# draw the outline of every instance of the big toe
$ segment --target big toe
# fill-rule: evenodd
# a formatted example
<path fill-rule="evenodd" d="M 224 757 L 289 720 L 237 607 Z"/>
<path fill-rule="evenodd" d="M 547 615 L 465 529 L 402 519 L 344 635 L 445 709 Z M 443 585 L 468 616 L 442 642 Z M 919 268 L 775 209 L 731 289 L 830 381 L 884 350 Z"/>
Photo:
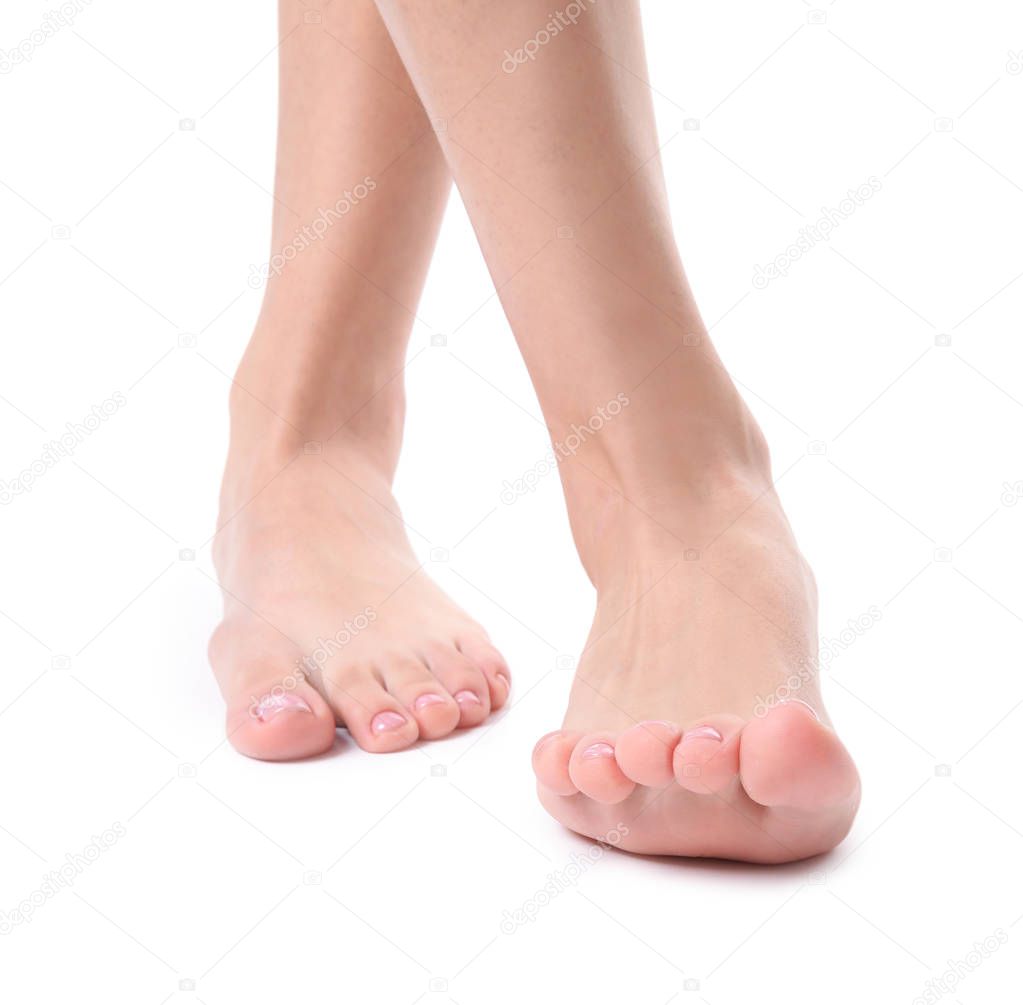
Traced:
<path fill-rule="evenodd" d="M 227 735 L 230 743 L 243 755 L 263 760 L 282 761 L 314 756 L 330 749 L 335 742 L 336 724 L 333 712 L 318 692 L 309 685 L 300 671 L 281 672 L 283 668 L 296 666 L 296 653 L 279 639 L 243 623 L 225 622 L 217 628 L 210 641 L 208 655 L 227 705 Z"/>
<path fill-rule="evenodd" d="M 242 754 L 257 759 L 275 761 L 293 760 L 314 756 L 331 749 L 335 741 L 335 717 L 321 696 L 306 684 L 300 684 L 292 690 L 286 690 L 280 685 L 272 684 L 263 689 L 257 688 L 253 694 L 240 693 L 228 701 L 227 730 L 229 742 Z"/>
<path fill-rule="evenodd" d="M 763 805 L 807 811 L 824 810 L 855 799 L 859 791 L 859 777 L 851 756 L 834 731 L 820 720 L 812 707 L 798 700 L 779 704 L 762 717 L 751 720 L 743 730 L 740 748 L 740 774 L 743 787 L 753 800 Z"/>

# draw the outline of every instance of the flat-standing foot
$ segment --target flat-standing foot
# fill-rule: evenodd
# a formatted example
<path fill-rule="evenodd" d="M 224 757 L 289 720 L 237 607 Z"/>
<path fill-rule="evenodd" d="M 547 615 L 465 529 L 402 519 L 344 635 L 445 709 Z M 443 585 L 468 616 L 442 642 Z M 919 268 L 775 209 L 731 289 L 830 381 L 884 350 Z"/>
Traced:
<path fill-rule="evenodd" d="M 511 687 L 508 667 L 481 627 L 459 608 L 428 577 L 415 558 L 387 482 L 361 454 L 334 441 L 319 455 L 298 453 L 272 463 L 229 464 L 215 558 L 225 598 L 225 616 L 210 642 L 210 661 L 227 703 L 227 729 L 230 742 L 242 753 L 259 759 L 284 760 L 313 756 L 333 747 L 336 726 L 343 725 L 357 744 L 369 752 L 389 752 L 406 748 L 418 739 L 437 739 L 457 729 L 478 725 L 506 702 Z"/>

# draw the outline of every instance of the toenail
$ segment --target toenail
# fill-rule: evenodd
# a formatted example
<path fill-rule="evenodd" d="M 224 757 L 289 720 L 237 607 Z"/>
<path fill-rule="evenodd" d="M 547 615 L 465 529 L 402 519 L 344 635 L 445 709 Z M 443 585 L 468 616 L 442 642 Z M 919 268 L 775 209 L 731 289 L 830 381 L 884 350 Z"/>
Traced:
<path fill-rule="evenodd" d="M 505 673 L 499 671 L 495 673 L 495 677 L 502 682 L 506 689 L 510 687 L 510 681 L 508 677 Z"/>
<path fill-rule="evenodd" d="M 425 693 L 416 698 L 413 708 L 418 711 L 429 706 L 441 704 L 445 704 L 445 700 L 439 695 L 432 693 Z"/>
<path fill-rule="evenodd" d="M 268 721 L 283 711 L 291 711 L 312 713 L 312 709 L 304 700 L 296 696 L 288 694 L 271 694 L 263 697 L 249 709 L 253 717 L 263 722 Z"/>
<path fill-rule="evenodd" d="M 676 724 L 663 720 L 647 720 L 638 724 L 643 727 L 658 726 L 662 726 L 672 730 L 677 730 L 678 728 Z"/>
<path fill-rule="evenodd" d="M 721 733 L 714 727 L 707 725 L 702 725 L 685 731 L 683 735 L 683 740 L 696 739 L 706 739 L 720 742 L 723 738 Z"/>
<path fill-rule="evenodd" d="M 808 703 L 800 699 L 796 699 L 786 699 L 778 702 L 779 705 L 800 705 L 804 707 L 820 722 L 820 717 L 815 709 Z"/>
<path fill-rule="evenodd" d="M 612 745 L 606 742 L 597 742 L 589 746 L 582 751 L 581 758 L 586 759 L 614 757 L 614 749 Z"/>
<path fill-rule="evenodd" d="M 406 723 L 406 719 L 398 713 L 391 711 L 386 711 L 376 715 L 372 721 L 371 728 L 374 733 L 380 733 L 393 730 L 401 727 Z"/>
<path fill-rule="evenodd" d="M 482 705 L 481 700 L 477 694 L 470 690 L 464 690 L 457 692 L 454 696 L 455 700 L 461 705 Z"/>

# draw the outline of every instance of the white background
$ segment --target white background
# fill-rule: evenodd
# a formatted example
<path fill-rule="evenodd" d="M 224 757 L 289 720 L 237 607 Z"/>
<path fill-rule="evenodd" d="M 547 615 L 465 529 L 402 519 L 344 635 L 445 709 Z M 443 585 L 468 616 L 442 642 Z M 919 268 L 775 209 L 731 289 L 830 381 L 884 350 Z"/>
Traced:
<path fill-rule="evenodd" d="M 259 307 L 247 270 L 267 257 L 275 107 L 275 15 L 271 4 L 99 0 L 0 79 L 0 479 L 16 478 L 64 428 L 119 391 L 127 404 L 0 512 L 0 911 L 11 912 L 66 860 L 117 823 L 124 835 L 22 924 L 0 926 L 0 994 L 16 1002 L 162 1003 L 627 1001 L 649 1003 L 912 1002 L 947 966 L 1001 928 L 1009 941 L 940 1000 L 968 1005 L 1004 999 L 1023 938 L 1020 667 L 1023 371 L 1023 186 L 1023 15 L 1016 4 L 835 0 L 816 18 L 801 0 L 646 3 L 651 72 L 679 241 L 712 335 L 770 437 L 782 496 L 822 587 L 822 637 L 832 639 L 874 604 L 883 617 L 830 662 L 825 698 L 864 775 L 864 804 L 851 836 L 826 858 L 775 869 L 607 855 L 512 935 L 499 924 L 589 846 L 546 817 L 533 796 L 528 754 L 536 737 L 558 725 L 572 671 L 558 667 L 580 647 L 594 598 L 575 560 L 556 479 L 508 507 L 499 492 L 547 452 L 546 431 L 460 204 L 453 199 L 409 354 L 410 421 L 398 491 L 422 555 L 450 549 L 432 571 L 490 630 L 515 670 L 514 703 L 487 728 L 393 756 L 367 756 L 347 742 L 312 764 L 270 765 L 242 759 L 222 741 L 222 709 L 203 651 L 220 606 L 208 555 L 225 440 L 227 384 Z M 882 189 L 766 290 L 752 287 L 753 273 L 871 175 Z M 10 50 L 39 26 L 49 3 L 7 1 L 0 16 L 0 49 Z"/>

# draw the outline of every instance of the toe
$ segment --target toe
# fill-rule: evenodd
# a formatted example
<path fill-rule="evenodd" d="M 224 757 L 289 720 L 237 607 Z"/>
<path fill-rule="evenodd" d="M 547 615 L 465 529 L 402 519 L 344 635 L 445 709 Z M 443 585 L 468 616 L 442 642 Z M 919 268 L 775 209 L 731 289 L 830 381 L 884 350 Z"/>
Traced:
<path fill-rule="evenodd" d="M 491 710 L 500 709 L 506 702 L 510 693 L 510 672 L 506 662 L 497 649 L 484 638 L 473 636 L 464 636 L 457 640 L 457 647 L 465 657 L 481 671 L 489 686 Z"/>
<path fill-rule="evenodd" d="M 635 790 L 635 783 L 623 773 L 615 757 L 614 739 L 612 734 L 588 734 L 579 739 L 569 760 L 569 774 L 572 781 L 581 792 L 597 802 L 611 804 L 623 801 Z"/>
<path fill-rule="evenodd" d="M 673 754 L 681 736 L 681 729 L 675 724 L 664 721 L 645 721 L 625 730 L 618 738 L 615 744 L 615 754 L 618 765 L 626 776 L 638 784 L 653 787 L 663 787 L 673 781 Z"/>
<path fill-rule="evenodd" d="M 384 687 L 375 673 L 368 668 L 358 668 L 324 679 L 327 694 L 337 714 L 359 746 L 370 752 L 388 752 L 406 748 L 418 738 L 418 726 L 416 720 Z"/>
<path fill-rule="evenodd" d="M 460 707 L 425 664 L 411 656 L 403 657 L 398 656 L 381 662 L 381 670 L 385 687 L 411 715 L 417 723 L 420 737 L 426 739 L 436 739 L 451 733 L 457 726 L 460 719 Z"/>
<path fill-rule="evenodd" d="M 544 787 L 557 795 L 568 796 L 576 794 L 578 790 L 569 773 L 569 759 L 581 734 L 574 732 L 556 731 L 545 736 L 536 744 L 532 757 L 532 765 L 538 781 Z"/>
<path fill-rule="evenodd" d="M 673 766 L 675 779 L 680 786 L 692 792 L 705 794 L 721 792 L 736 785 L 739 771 L 739 745 L 744 722 L 737 716 L 721 714 L 705 717 L 685 728 L 674 753 Z"/>
<path fill-rule="evenodd" d="M 775 706 L 765 716 L 752 720 L 743 731 L 740 755 L 741 778 L 743 786 L 752 799 L 763 805 L 809 811 L 827 809 L 858 798 L 859 777 L 850 755 L 833 730 L 820 721 L 812 707 L 800 701 L 788 701 Z"/>
<path fill-rule="evenodd" d="M 298 683 L 293 688 L 267 677 L 266 683 L 247 689 L 252 694 L 241 692 L 228 704 L 227 725 L 228 740 L 241 754 L 258 759 L 276 761 L 291 760 L 314 756 L 330 749 L 334 745 L 336 735 L 334 715 L 320 695 L 306 683 Z"/>
<path fill-rule="evenodd" d="M 458 725 L 463 728 L 477 725 L 485 720 L 490 711 L 490 688 L 482 672 L 464 655 L 453 647 L 435 646 L 426 651 L 427 664 L 434 676 L 452 697 L 459 707 L 460 715 Z"/>
<path fill-rule="evenodd" d="M 458 727 L 461 713 L 460 707 L 451 696 L 434 682 L 433 686 L 426 688 L 407 704 L 418 724 L 420 736 L 425 739 L 438 739 L 451 733 Z"/>
<path fill-rule="evenodd" d="M 209 645 L 209 658 L 227 704 L 227 735 L 230 742 L 241 754 L 258 759 L 280 761 L 314 756 L 331 749 L 336 737 L 334 713 L 323 699 L 308 683 L 298 666 L 301 655 L 277 636 L 265 637 L 248 625 L 224 622 L 214 633 Z"/>

